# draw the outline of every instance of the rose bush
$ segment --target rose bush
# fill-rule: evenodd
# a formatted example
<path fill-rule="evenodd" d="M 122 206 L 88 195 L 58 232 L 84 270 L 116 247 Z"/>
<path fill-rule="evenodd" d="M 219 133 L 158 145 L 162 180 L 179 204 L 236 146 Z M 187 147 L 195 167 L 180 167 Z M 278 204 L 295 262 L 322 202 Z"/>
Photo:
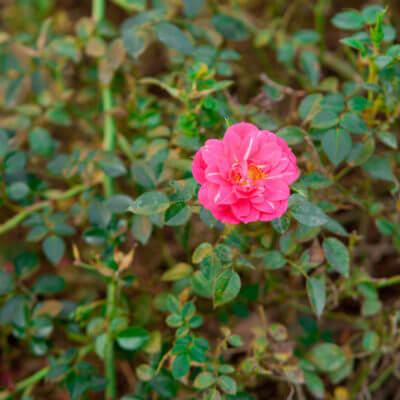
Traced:
<path fill-rule="evenodd" d="M 399 183 L 400 48 L 396 34 L 400 19 L 398 2 L 389 0 L 384 7 L 364 1 L 346 3 L 333 1 L 193 0 L 14 0 L 0 4 L 0 353 L 0 399 L 119 399 L 123 400 L 174 399 L 240 400 L 269 399 L 394 399 L 398 398 L 400 250 Z"/>

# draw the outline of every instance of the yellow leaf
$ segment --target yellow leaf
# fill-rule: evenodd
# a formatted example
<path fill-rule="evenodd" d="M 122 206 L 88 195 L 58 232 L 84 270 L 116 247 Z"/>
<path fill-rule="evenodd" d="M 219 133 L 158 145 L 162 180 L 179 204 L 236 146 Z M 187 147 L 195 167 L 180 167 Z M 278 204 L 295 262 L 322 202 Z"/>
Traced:
<path fill-rule="evenodd" d="M 166 281 L 174 281 L 191 275 L 192 271 L 192 266 L 186 263 L 179 263 L 167 271 L 162 275 L 161 280 Z"/>

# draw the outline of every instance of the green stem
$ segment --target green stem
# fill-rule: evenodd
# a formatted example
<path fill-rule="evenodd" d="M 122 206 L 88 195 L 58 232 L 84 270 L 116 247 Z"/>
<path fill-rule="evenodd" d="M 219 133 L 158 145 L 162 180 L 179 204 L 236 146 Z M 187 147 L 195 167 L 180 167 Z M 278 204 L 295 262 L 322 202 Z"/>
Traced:
<path fill-rule="evenodd" d="M 371 392 L 373 392 L 379 388 L 393 372 L 395 370 L 395 366 L 394 365 L 390 365 L 390 366 L 386 368 L 382 374 L 370 385 L 368 386 L 368 390 Z"/>
<path fill-rule="evenodd" d="M 106 399 L 116 399 L 117 396 L 116 391 L 116 378 L 115 374 L 114 353 L 114 343 L 113 334 L 110 328 L 110 323 L 115 313 L 116 293 L 116 283 L 113 279 L 108 283 L 107 290 L 107 305 L 106 309 L 107 317 L 107 328 L 105 350 L 105 372 L 107 380 L 106 395 Z"/>
<path fill-rule="evenodd" d="M 102 95 L 104 118 L 104 136 L 103 140 L 104 150 L 110 153 L 113 153 L 115 147 L 116 131 L 115 121 L 113 117 L 110 112 L 113 106 L 113 97 L 111 89 L 108 87 L 104 87 L 102 90 Z M 105 176 L 103 182 L 105 197 L 107 198 L 113 195 L 114 191 L 113 179 L 111 177 Z"/>
<path fill-rule="evenodd" d="M 21 381 L 17 384 L 15 388 L 12 392 L 8 391 L 4 391 L 0 392 L 0 400 L 9 400 L 13 399 L 15 394 L 22 392 L 27 389 L 32 387 L 45 378 L 47 374 L 50 369 L 50 366 L 47 366 L 25 379 Z M 81 359 L 93 349 L 93 343 L 80 349 L 78 359 Z"/>
<path fill-rule="evenodd" d="M 400 284 L 400 276 L 392 276 L 394 277 L 380 279 L 376 281 L 375 285 L 377 288 L 381 288 L 389 286 L 396 285 Z"/>
<path fill-rule="evenodd" d="M 103 140 L 103 146 L 105 151 L 111 153 L 115 150 L 116 130 L 115 121 L 110 112 L 114 104 L 112 91 L 110 87 L 107 86 L 102 88 L 101 93 L 104 117 Z M 95 21 L 99 22 L 103 20 L 105 16 L 105 6 L 106 0 L 92 0 L 92 14 Z M 105 198 L 112 196 L 114 192 L 113 179 L 104 175 L 103 183 Z"/>
<path fill-rule="evenodd" d="M 4 223 L 0 225 L 0 235 L 1 235 L 12 229 L 25 219 L 30 215 L 48 206 L 50 206 L 52 201 L 60 201 L 76 195 L 90 188 L 86 185 L 82 184 L 83 185 L 78 185 L 65 192 L 56 192 L 47 196 L 51 200 L 46 200 L 32 205 L 24 209 Z"/>
<path fill-rule="evenodd" d="M 115 313 L 116 293 L 116 283 L 112 278 L 107 285 L 107 326 L 105 352 L 104 363 L 105 361 L 105 373 L 107 381 L 106 394 L 106 399 L 117 399 L 115 366 L 114 347 L 114 340 L 110 327 L 110 323 Z M 104 117 L 103 140 L 103 146 L 105 151 L 112 154 L 114 152 L 116 137 L 116 127 L 114 118 L 110 113 L 114 103 L 111 87 L 102 87 L 101 93 Z M 92 14 L 96 22 L 102 21 L 105 16 L 105 0 L 92 0 Z M 103 182 L 104 194 L 107 199 L 114 194 L 114 187 L 112 178 L 108 177 L 104 175 Z"/>
<path fill-rule="evenodd" d="M 345 166 L 341 171 L 340 170 L 338 174 L 334 176 L 334 181 L 336 182 L 338 181 L 346 175 L 351 171 L 351 168 L 349 166 Z"/>
<path fill-rule="evenodd" d="M 314 22 L 316 31 L 319 33 L 320 36 L 319 55 L 321 59 L 325 49 L 325 44 L 324 35 L 325 31 L 326 19 L 324 13 L 325 8 L 326 4 L 326 0 L 318 0 L 317 4 L 314 8 Z"/>
<path fill-rule="evenodd" d="M 33 386 L 36 384 L 46 376 L 50 368 L 51 367 L 47 366 L 34 374 L 18 383 L 15 388 L 13 392 L 6 391 L 0 392 L 0 400 L 10 400 L 13 398 L 13 394 L 15 394 L 23 391 L 28 388 Z"/>
<path fill-rule="evenodd" d="M 96 22 L 98 22 L 104 19 L 105 11 L 105 0 L 92 0 L 92 15 Z"/>

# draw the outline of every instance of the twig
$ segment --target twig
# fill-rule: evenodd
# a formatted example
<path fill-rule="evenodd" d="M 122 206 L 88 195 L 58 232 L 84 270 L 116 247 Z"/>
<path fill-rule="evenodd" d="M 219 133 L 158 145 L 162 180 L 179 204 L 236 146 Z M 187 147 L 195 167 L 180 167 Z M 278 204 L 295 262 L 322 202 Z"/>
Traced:
<path fill-rule="evenodd" d="M 280 91 L 290 96 L 303 97 L 306 93 L 306 91 L 302 90 L 296 90 L 292 88 L 278 83 L 269 78 L 265 72 L 264 72 L 260 74 L 260 80 L 264 83 L 266 84 L 274 87 Z"/>
<path fill-rule="evenodd" d="M 386 380 L 392 374 L 395 369 L 395 366 L 393 365 L 388 366 L 383 372 L 372 384 L 368 386 L 368 390 L 372 392 L 378 389 Z"/>
<path fill-rule="evenodd" d="M 32 205 L 24 209 L 0 226 L 0 235 L 1 235 L 17 226 L 20 223 L 29 216 L 35 212 L 47 207 L 51 205 L 53 201 L 60 201 L 74 196 L 90 188 L 89 186 L 82 184 L 76 186 L 65 192 L 63 192 L 51 198 L 51 200 L 46 200 Z"/>

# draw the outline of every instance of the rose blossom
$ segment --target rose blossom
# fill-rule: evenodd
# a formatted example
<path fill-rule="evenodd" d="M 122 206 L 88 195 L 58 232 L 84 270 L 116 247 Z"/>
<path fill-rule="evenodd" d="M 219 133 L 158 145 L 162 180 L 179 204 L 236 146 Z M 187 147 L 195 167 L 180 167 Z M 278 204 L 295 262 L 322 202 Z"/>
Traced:
<path fill-rule="evenodd" d="M 255 221 L 268 221 L 281 217 L 287 208 L 290 192 L 289 185 L 298 178 L 298 170 L 295 157 L 285 140 L 268 131 L 259 130 L 254 124 L 242 122 L 228 128 L 222 140 L 213 139 L 207 140 L 205 144 L 195 155 L 192 165 L 193 176 L 201 186 L 199 193 L 199 200 L 202 205 L 211 212 L 214 217 L 224 223 L 237 224 L 241 222 L 247 223 Z"/>

